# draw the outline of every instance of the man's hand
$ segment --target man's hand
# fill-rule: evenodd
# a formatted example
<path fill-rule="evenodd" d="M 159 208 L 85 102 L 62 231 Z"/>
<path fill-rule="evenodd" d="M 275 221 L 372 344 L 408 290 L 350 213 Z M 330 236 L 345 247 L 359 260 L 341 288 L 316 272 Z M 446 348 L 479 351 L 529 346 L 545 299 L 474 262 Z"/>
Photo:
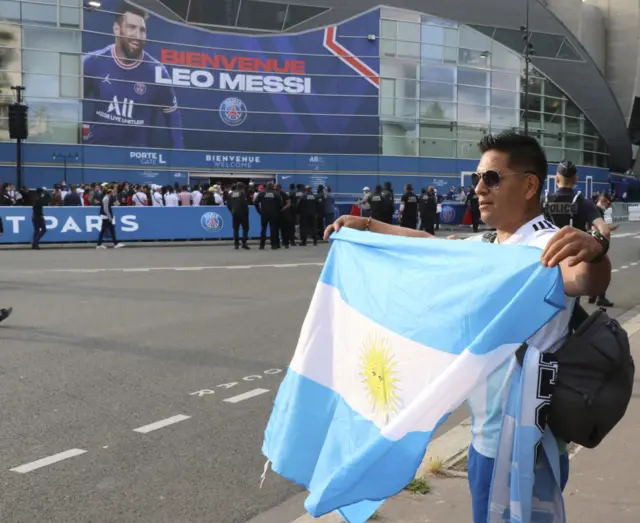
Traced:
<path fill-rule="evenodd" d="M 328 240 L 332 232 L 338 232 L 342 227 L 346 227 L 358 230 L 365 230 L 367 223 L 369 219 L 365 217 L 361 217 L 349 215 L 343 215 L 325 229 L 324 236 L 324 241 Z"/>
<path fill-rule="evenodd" d="M 589 262 L 602 252 L 603 248 L 595 238 L 587 233 L 571 227 L 566 226 L 556 233 L 549 242 L 543 252 L 541 259 L 542 264 L 547 267 L 555 267 L 567 260 L 567 267 L 574 267 L 583 262 Z"/>

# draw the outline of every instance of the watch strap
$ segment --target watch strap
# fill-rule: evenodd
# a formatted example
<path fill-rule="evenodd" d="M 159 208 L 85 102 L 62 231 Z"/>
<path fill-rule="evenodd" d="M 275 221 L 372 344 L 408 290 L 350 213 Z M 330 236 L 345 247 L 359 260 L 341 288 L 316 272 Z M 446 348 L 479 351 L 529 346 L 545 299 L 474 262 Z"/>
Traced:
<path fill-rule="evenodd" d="M 610 243 L 608 239 L 597 230 L 593 229 L 589 234 L 593 236 L 598 242 L 602 247 L 602 251 L 589 262 L 592 263 L 597 263 L 603 260 L 606 255 L 607 255 L 609 248 Z"/>

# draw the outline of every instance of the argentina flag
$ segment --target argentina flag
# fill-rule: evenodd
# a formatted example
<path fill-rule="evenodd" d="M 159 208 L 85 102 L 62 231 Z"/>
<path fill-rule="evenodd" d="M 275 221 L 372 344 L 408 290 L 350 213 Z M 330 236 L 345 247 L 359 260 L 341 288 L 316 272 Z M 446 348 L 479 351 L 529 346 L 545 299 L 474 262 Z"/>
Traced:
<path fill-rule="evenodd" d="M 461 241 L 431 240 L 382 235 L 343 228 L 331 237 L 333 243 L 312 299 L 292 361 L 277 394 L 264 439 L 263 451 L 274 471 L 310 491 L 304 506 L 314 518 L 336 510 L 350 523 L 364 523 L 385 499 L 400 492 L 414 477 L 434 432 L 488 375 L 507 360 L 532 335 L 566 306 L 560 270 L 542 267 L 538 248 Z"/>

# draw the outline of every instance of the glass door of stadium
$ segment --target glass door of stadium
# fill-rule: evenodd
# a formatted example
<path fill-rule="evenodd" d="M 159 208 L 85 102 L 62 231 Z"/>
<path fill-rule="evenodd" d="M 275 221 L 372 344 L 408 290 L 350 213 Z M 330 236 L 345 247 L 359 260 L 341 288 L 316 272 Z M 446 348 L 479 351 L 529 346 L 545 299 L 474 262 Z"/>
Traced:
<path fill-rule="evenodd" d="M 230 188 L 237 182 L 242 182 L 247 186 L 253 182 L 256 186 L 263 185 L 269 181 L 275 182 L 276 178 L 275 173 L 263 172 L 244 172 L 194 172 L 190 173 L 191 185 L 198 183 L 202 185 L 207 184 L 211 186 L 216 184 L 221 185 L 223 189 Z"/>

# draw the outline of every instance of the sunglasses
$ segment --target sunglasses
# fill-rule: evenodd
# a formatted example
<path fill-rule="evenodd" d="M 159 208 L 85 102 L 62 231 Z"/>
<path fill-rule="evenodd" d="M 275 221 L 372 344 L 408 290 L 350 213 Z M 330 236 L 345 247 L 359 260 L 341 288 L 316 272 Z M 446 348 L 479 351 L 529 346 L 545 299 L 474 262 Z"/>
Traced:
<path fill-rule="evenodd" d="M 499 188 L 501 181 L 504 177 L 501 173 L 495 170 L 488 170 L 482 173 L 472 173 L 471 178 L 473 187 L 476 187 L 481 179 L 486 187 L 492 190 Z M 522 174 L 529 175 L 538 175 L 534 172 L 530 171 L 526 171 Z"/>

